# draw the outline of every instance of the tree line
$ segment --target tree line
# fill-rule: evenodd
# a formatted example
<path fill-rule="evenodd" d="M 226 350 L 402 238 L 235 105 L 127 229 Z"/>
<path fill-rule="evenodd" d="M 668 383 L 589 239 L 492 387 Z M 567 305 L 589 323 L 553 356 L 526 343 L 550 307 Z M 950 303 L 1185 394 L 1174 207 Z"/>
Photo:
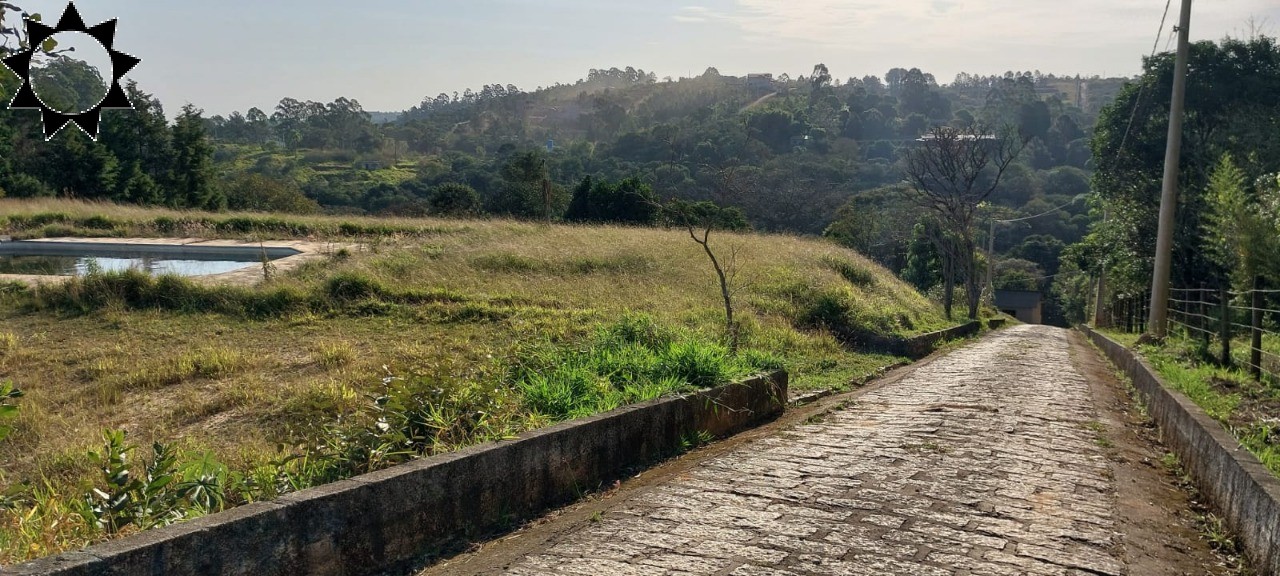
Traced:
<path fill-rule="evenodd" d="M 357 100 L 340 97 L 329 104 L 284 97 L 270 112 L 257 108 L 210 117 L 190 105 L 169 123 L 158 100 L 133 83 L 127 87 L 139 110 L 106 112 L 100 143 L 66 131 L 46 146 L 35 140 L 35 119 L 16 111 L 0 114 L 0 129 L 25 133 L 11 142 L 0 184 L 7 196 L 69 196 L 193 208 L 404 215 L 496 215 L 520 218 L 631 222 L 648 220 L 639 205 L 611 197 L 605 190 L 626 190 L 625 194 L 737 207 L 748 225 L 760 230 L 826 235 L 868 254 L 929 290 L 943 290 L 947 275 L 934 242 L 938 227 L 903 196 L 904 160 L 925 135 L 938 128 L 1009 127 L 1025 147 L 983 203 L 981 217 L 1010 218 L 1043 212 L 1089 190 L 1094 160 L 1093 131 L 1099 112 L 1054 83 L 1077 80 L 1030 72 L 988 76 L 961 75 L 950 85 L 917 68 L 894 68 L 884 75 L 840 79 L 821 63 L 809 74 L 756 84 L 709 69 L 699 77 L 660 80 L 638 68 L 595 69 L 576 82 L 526 91 L 504 83 L 425 99 L 390 123 L 375 124 Z M 1061 252 L 1090 233 L 1088 206 L 1080 204 L 1028 224 L 997 230 L 996 283 L 1051 291 Z M 1091 86 L 1118 86 L 1123 80 L 1091 78 Z M 723 187 L 725 173 L 733 173 L 734 187 Z"/>

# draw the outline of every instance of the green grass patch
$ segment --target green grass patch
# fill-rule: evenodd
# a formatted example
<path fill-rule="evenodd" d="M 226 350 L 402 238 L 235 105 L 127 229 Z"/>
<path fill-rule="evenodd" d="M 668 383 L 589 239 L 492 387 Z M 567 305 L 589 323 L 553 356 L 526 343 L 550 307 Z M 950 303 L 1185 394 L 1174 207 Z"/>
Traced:
<path fill-rule="evenodd" d="M 529 350 L 511 372 L 511 379 L 523 395 L 528 409 L 536 415 L 555 420 L 575 418 L 613 409 L 625 404 L 657 398 L 668 394 L 686 392 L 740 379 L 750 374 L 777 370 L 783 367 L 782 360 L 762 351 L 749 350 L 737 356 L 730 355 L 727 348 L 716 342 L 698 338 L 695 335 L 659 328 L 649 316 L 631 314 L 623 317 L 618 323 L 601 328 L 584 347 L 568 352 L 558 348 Z"/>
<path fill-rule="evenodd" d="M 1280 476 L 1280 426 L 1276 420 L 1280 407 L 1280 390 L 1267 384 L 1254 381 L 1248 374 L 1236 368 L 1228 368 L 1217 365 L 1206 353 L 1201 342 L 1178 336 L 1170 336 L 1162 345 L 1142 345 L 1138 350 L 1169 386 L 1183 393 L 1233 434 L 1243 447 L 1259 459 L 1271 472 Z"/>

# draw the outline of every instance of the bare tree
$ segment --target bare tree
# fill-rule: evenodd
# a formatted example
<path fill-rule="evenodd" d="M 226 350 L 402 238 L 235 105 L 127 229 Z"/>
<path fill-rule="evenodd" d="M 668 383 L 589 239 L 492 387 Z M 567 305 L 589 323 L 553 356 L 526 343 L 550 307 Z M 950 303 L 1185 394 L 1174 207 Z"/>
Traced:
<path fill-rule="evenodd" d="M 715 228 L 714 219 L 704 218 L 699 221 L 692 219 L 686 220 L 685 226 L 692 240 L 701 246 L 709 259 L 718 278 L 725 312 L 725 332 L 730 355 L 736 354 L 739 346 L 739 329 L 734 317 L 733 297 L 735 293 L 736 278 L 739 270 L 738 260 L 739 246 L 732 243 L 728 248 L 728 253 L 723 259 L 717 256 L 710 245 L 710 233 Z"/>
<path fill-rule="evenodd" d="M 690 202 L 679 200 L 672 200 L 659 206 L 665 222 L 686 228 L 691 239 L 701 247 L 707 256 L 718 278 L 725 315 L 725 334 L 730 354 L 736 354 L 739 347 L 739 328 L 734 316 L 733 298 L 740 287 L 736 280 L 740 269 L 739 255 L 741 246 L 731 243 L 727 247 L 727 253 L 718 254 L 711 246 L 711 233 L 715 230 L 743 230 L 749 228 L 741 212 L 734 208 L 724 208 L 712 202 Z M 719 181 L 713 196 L 722 199 L 732 198 L 746 185 L 735 167 L 717 170 Z"/>
<path fill-rule="evenodd" d="M 904 172 L 910 187 L 904 188 L 904 194 L 917 205 L 930 211 L 937 217 L 943 235 L 953 236 L 950 241 L 937 242 L 943 257 L 964 279 L 969 319 L 977 319 L 981 297 L 981 286 L 976 257 L 975 223 L 981 203 L 997 188 L 1004 173 L 1028 142 L 1009 133 L 999 135 L 979 124 L 965 128 L 938 126 L 929 131 L 916 146 L 904 154 Z"/>

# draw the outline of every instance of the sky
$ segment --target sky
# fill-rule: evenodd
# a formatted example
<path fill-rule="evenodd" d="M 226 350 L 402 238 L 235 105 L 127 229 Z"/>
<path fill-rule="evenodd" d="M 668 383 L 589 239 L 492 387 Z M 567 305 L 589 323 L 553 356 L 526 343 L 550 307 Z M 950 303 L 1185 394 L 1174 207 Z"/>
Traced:
<path fill-rule="evenodd" d="M 528 89 L 585 78 L 588 69 L 632 66 L 656 73 L 659 78 L 698 75 L 712 65 L 727 76 L 758 72 L 808 74 L 816 63 L 825 63 L 836 78 L 879 74 L 895 67 L 919 67 L 945 84 L 959 72 L 990 74 L 1026 70 L 1065 75 L 1131 76 L 1139 72 L 1142 55 L 1173 47 L 1171 32 L 1180 4 L 1174 0 L 1163 34 L 1155 41 L 1166 2 L 1158 0 L 367 0 L 178 1 L 82 0 L 76 4 L 88 25 L 119 18 L 115 48 L 143 59 L 127 77 L 160 98 L 170 116 L 188 102 L 212 115 L 258 107 L 270 113 L 281 97 L 328 102 L 343 96 L 356 99 L 369 111 L 401 111 L 427 97 L 497 83 Z M 1247 36 L 1253 31 L 1280 36 L 1280 0 L 1200 0 L 1193 6 L 1192 40 Z M 12 0 L 29 12 L 41 12 L 47 22 L 56 21 L 66 3 L 43 0 Z"/>

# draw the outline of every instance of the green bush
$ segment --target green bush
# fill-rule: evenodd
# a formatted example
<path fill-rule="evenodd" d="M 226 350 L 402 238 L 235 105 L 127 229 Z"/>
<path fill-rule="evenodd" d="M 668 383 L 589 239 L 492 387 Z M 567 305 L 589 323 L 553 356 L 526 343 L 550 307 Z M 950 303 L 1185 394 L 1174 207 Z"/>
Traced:
<path fill-rule="evenodd" d="M 427 196 L 427 203 L 432 214 L 455 216 L 474 214 L 480 212 L 482 208 L 482 204 L 479 194 L 472 187 L 458 183 L 446 183 L 433 188 Z"/>

